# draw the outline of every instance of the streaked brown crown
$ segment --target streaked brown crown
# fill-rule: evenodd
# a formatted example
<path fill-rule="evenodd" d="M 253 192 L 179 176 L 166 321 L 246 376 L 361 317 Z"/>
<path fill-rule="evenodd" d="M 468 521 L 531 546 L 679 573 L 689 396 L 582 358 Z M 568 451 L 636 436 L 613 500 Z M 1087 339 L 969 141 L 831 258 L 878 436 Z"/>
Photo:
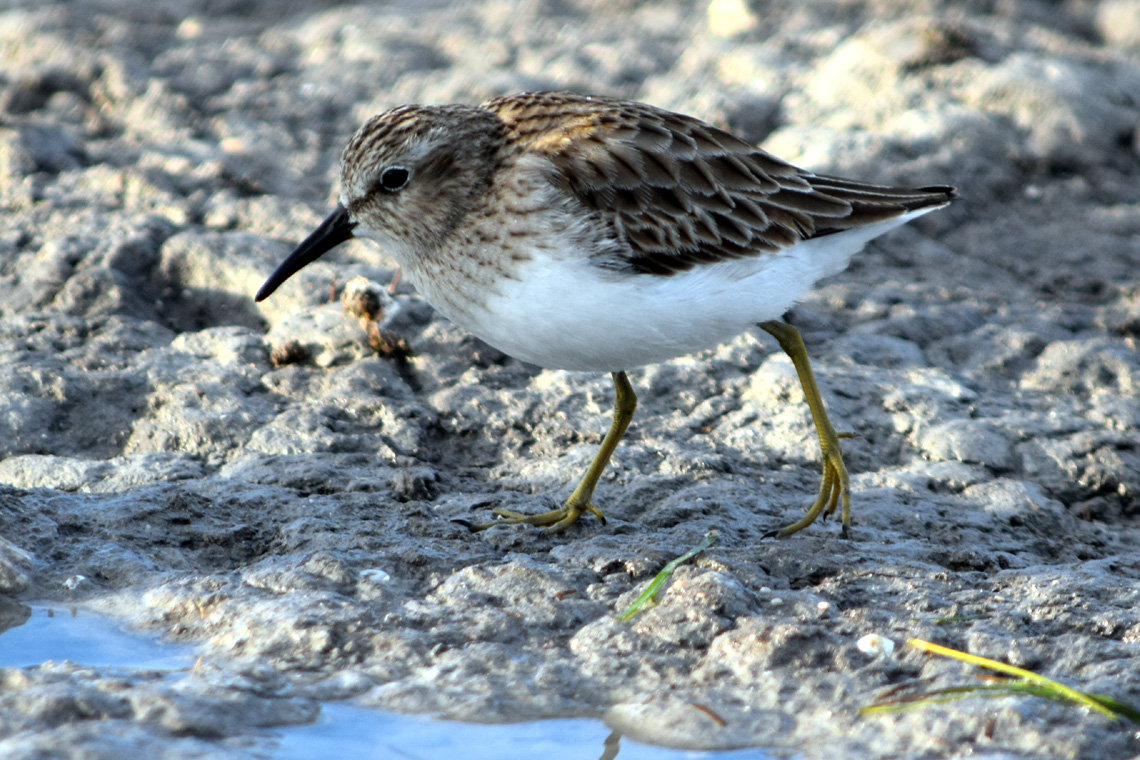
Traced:
<path fill-rule="evenodd" d="M 505 130 L 503 123 L 483 108 L 461 105 L 406 105 L 375 116 L 357 130 L 341 155 L 341 200 L 354 220 L 373 232 L 384 234 L 423 253 L 442 246 L 450 234 L 483 199 L 500 162 Z M 407 185 L 395 192 L 384 189 L 384 171 L 398 167 L 409 172 Z"/>
<path fill-rule="evenodd" d="M 956 195 L 953 188 L 942 186 L 915 188 L 879 186 L 805 171 L 700 120 L 644 104 L 608 98 L 549 92 L 506 96 L 486 102 L 480 107 L 498 116 L 507 129 L 506 137 L 520 148 L 547 156 L 558 169 L 558 181 L 621 240 L 628 242 L 628 256 L 624 260 L 599 262 L 611 267 L 661 274 L 689 269 L 699 264 L 772 253 L 803 240 L 895 218 L 911 210 L 945 205 Z"/>

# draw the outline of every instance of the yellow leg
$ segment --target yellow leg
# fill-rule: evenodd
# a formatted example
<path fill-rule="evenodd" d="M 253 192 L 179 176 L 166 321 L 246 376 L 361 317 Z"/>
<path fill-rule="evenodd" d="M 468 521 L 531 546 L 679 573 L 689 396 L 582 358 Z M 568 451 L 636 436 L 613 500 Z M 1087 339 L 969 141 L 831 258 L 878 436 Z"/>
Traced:
<path fill-rule="evenodd" d="M 616 447 L 622 438 L 632 418 L 637 405 L 637 398 L 624 371 L 611 373 L 616 390 L 613 421 L 593 461 L 574 492 L 560 509 L 541 514 L 530 516 L 504 509 L 493 510 L 495 515 L 504 519 L 490 523 L 472 525 L 471 529 L 476 532 L 496 525 L 524 523 L 544 527 L 551 534 L 566 530 L 585 512 L 589 512 L 605 525 L 604 515 L 591 501 L 593 492 Z"/>
<path fill-rule="evenodd" d="M 793 362 L 820 441 L 822 466 L 822 480 L 818 496 L 803 518 L 796 522 L 770 534 L 777 538 L 787 537 L 811 525 L 821 513 L 829 515 L 834 513 L 838 505 L 842 504 L 842 534 L 847 537 L 850 527 L 850 508 L 849 477 L 843 461 L 839 440 L 841 436 L 836 433 L 829 420 L 813 375 L 805 346 L 799 333 L 792 325 L 777 321 L 769 321 L 758 325 L 773 336 Z"/>

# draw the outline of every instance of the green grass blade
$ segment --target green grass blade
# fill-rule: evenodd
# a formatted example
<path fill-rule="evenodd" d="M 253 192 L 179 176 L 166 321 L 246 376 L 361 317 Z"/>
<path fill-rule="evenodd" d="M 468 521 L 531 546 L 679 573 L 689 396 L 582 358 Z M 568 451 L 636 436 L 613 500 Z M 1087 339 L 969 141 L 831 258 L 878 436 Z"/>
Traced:
<path fill-rule="evenodd" d="M 981 697 L 996 698 L 1010 696 L 1033 696 L 1054 700 L 1058 698 L 1054 690 L 1020 680 L 1004 680 L 1001 683 L 943 688 L 920 693 L 882 702 L 860 709 L 860 713 L 866 715 L 904 711 L 934 704 L 948 703 L 971 697 Z"/>
<path fill-rule="evenodd" d="M 628 620 L 638 613 L 645 606 L 652 603 L 655 596 L 663 585 L 668 581 L 678 566 L 688 561 L 715 544 L 717 540 L 717 533 L 713 531 L 706 535 L 700 543 L 688 552 L 672 560 L 657 574 L 644 591 L 617 619 L 624 621 Z"/>
<path fill-rule="evenodd" d="M 916 639 L 909 639 L 907 644 L 925 652 L 944 656 L 1001 673 L 1012 678 L 995 678 L 995 682 L 982 685 L 952 687 L 934 690 L 882 701 L 861 709 L 859 714 L 868 715 L 902 711 L 929 705 L 950 702 L 973 696 L 985 697 L 1032 696 L 1080 705 L 1114 720 L 1121 717 L 1140 725 L 1140 713 L 1137 709 L 1110 696 L 1082 692 L 1035 673 L 1003 663 Z"/>
<path fill-rule="evenodd" d="M 1118 715 L 1140 726 L 1140 711 L 1128 704 L 1107 695 L 1086 692 L 1087 696 L 1101 704 L 1106 708 Z"/>
<path fill-rule="evenodd" d="M 867 715 L 900 712 L 936 704 L 948 703 L 971 697 L 992 697 L 1017 696 L 1025 694 L 1028 690 L 1017 686 L 1023 682 L 1011 682 L 1007 684 L 1000 684 L 954 687 L 933 690 L 877 703 L 859 710 L 860 714 Z"/>
<path fill-rule="evenodd" d="M 907 643 L 911 646 L 926 652 L 940 655 L 1018 678 L 1038 686 L 1048 693 L 1042 696 L 1054 699 L 1073 702 L 1113 719 L 1117 719 L 1117 713 L 1084 693 L 1066 686 L 1058 682 L 1027 670 L 986 658 L 970 654 L 921 640 L 912 638 Z"/>

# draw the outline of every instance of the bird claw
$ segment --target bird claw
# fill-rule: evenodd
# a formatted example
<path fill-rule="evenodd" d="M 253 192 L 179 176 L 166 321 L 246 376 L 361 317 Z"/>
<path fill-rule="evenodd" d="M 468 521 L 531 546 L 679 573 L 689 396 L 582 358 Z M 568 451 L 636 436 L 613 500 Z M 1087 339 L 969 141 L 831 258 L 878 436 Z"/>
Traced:
<path fill-rule="evenodd" d="M 493 509 L 493 514 L 500 519 L 487 523 L 471 523 L 462 521 L 474 533 L 499 525 L 527 524 L 544 528 L 548 534 L 556 534 L 564 531 L 574 524 L 582 514 L 587 512 L 594 515 L 603 526 L 607 522 L 601 510 L 591 503 L 581 506 L 568 502 L 559 509 L 535 515 L 529 515 L 502 508 Z"/>
<path fill-rule="evenodd" d="M 815 501 L 800 520 L 782 529 L 764 534 L 764 538 L 785 538 L 798 532 L 809 526 L 817 519 L 825 520 L 841 507 L 842 534 L 845 539 L 850 535 L 850 490 L 849 477 L 843 459 L 838 439 L 843 436 L 824 430 L 823 437 L 826 442 L 822 447 L 822 478 L 819 493 Z"/>

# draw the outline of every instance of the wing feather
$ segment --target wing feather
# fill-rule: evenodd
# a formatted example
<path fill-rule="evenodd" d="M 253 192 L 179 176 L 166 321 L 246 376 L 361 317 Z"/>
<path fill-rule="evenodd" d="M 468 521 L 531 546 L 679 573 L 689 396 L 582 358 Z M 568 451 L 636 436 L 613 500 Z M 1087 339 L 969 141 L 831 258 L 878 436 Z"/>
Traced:
<path fill-rule="evenodd" d="M 804 171 L 728 133 L 696 119 L 640 103 L 565 93 L 535 93 L 502 97 L 482 105 L 501 118 L 517 148 L 546 156 L 555 168 L 560 184 L 614 231 L 621 244 L 599 265 L 654 274 L 667 274 L 718 261 L 768 255 L 807 239 L 895 218 L 913 210 L 943 206 L 955 196 L 953 188 L 938 186 L 916 188 L 881 186 Z"/>

